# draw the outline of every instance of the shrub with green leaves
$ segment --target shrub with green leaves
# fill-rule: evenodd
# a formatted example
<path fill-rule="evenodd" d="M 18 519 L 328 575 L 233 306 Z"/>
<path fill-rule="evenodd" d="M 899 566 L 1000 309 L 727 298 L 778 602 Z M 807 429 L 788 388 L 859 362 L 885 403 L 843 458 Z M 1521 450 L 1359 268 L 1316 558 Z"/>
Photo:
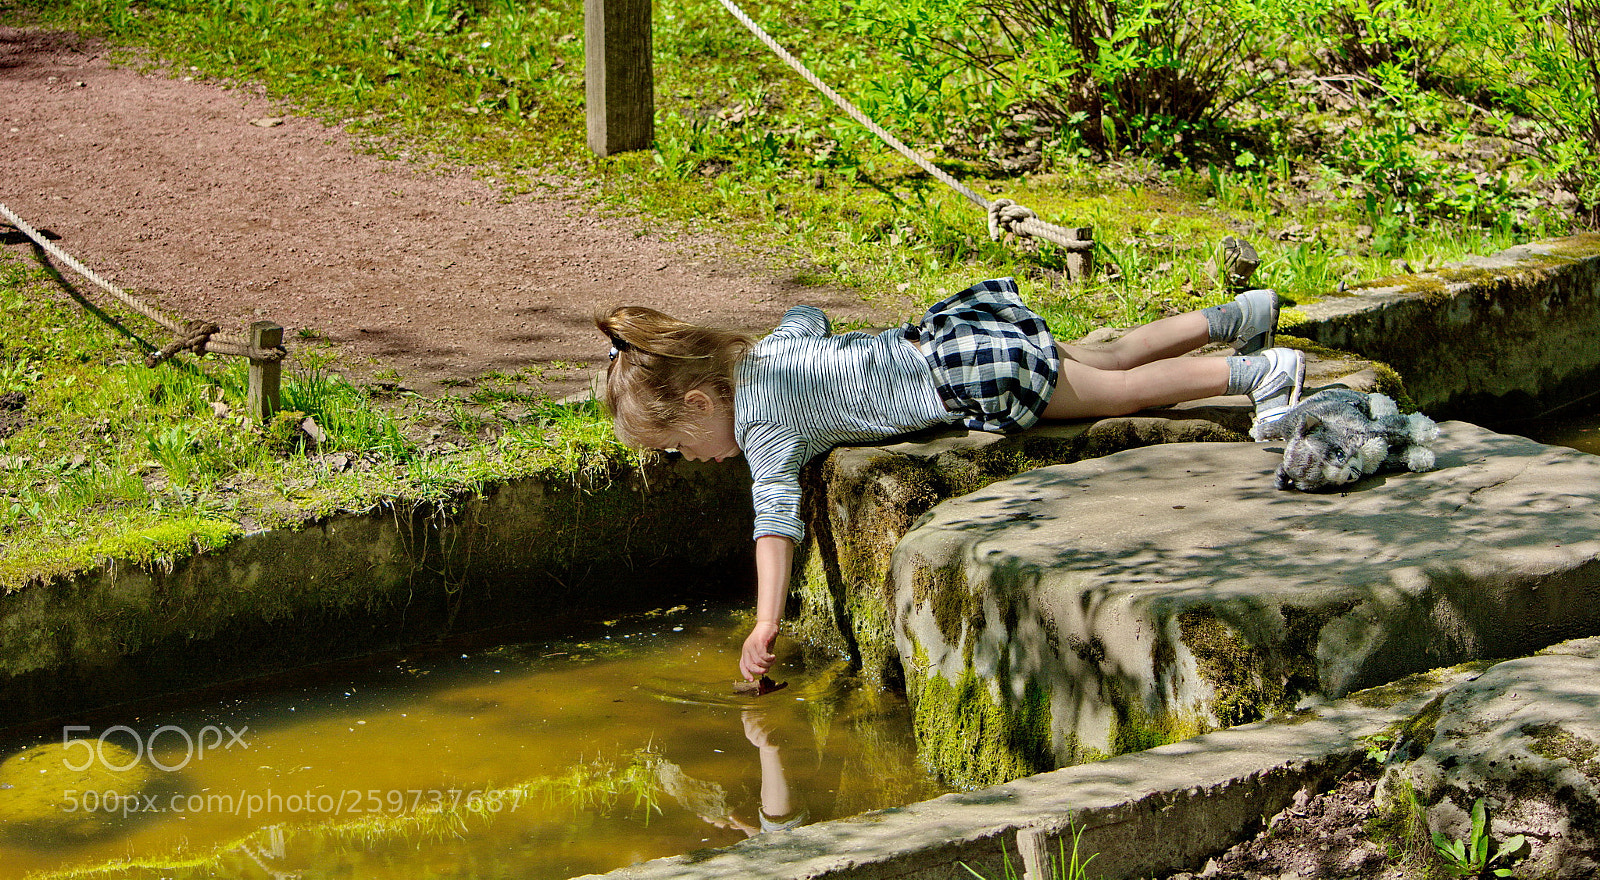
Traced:
<path fill-rule="evenodd" d="M 1591 225 L 1600 225 L 1600 0 L 1536 0 L 1497 21 L 1483 32 L 1486 46 L 1482 61 L 1493 83 L 1492 89 L 1505 110 L 1496 117 L 1505 133 L 1534 151 L 1541 161 L 1543 174 L 1558 181 L 1576 198 L 1576 213 Z M 1533 131 L 1519 130 L 1510 112 L 1526 114 L 1536 122 Z"/>
<path fill-rule="evenodd" d="M 912 81 L 878 85 L 877 104 L 890 111 L 944 125 L 941 134 L 992 136 L 1006 128 L 1005 120 L 1038 121 L 1060 138 L 1096 149 L 1164 153 L 1189 136 L 1215 127 L 1232 102 L 1261 88 L 1273 78 L 1265 66 L 1249 63 L 1260 56 L 1262 34 L 1257 14 L 1245 0 L 912 0 L 902 3 L 876 2 L 861 10 L 863 34 L 886 41 L 907 65 Z"/>

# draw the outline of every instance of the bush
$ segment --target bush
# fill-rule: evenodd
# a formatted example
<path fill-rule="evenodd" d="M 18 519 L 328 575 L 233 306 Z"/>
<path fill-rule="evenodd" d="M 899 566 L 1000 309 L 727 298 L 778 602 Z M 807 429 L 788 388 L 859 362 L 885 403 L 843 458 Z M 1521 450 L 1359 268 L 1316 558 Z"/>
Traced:
<path fill-rule="evenodd" d="M 1533 143 L 1546 165 L 1546 172 L 1576 197 L 1575 213 L 1590 226 L 1600 225 L 1600 0 L 1544 0 L 1523 13 L 1520 29 L 1510 31 L 1502 56 L 1509 70 L 1505 80 L 1508 99 L 1525 101 L 1527 113 L 1540 124 Z"/>
<path fill-rule="evenodd" d="M 1103 151 L 1126 149 L 1160 151 L 1216 124 L 1233 101 L 1262 87 L 1270 77 L 1259 59 L 1260 21 L 1240 0 L 911 0 L 862 11 L 872 36 L 892 47 L 910 68 L 911 85 L 879 86 L 879 102 L 896 108 L 925 107 L 936 137 L 965 134 L 991 138 L 1006 133 L 993 119 L 1041 124 L 1057 137 Z M 895 93 L 904 88 L 915 92 L 910 100 Z M 944 108 L 943 120 L 930 108 Z"/>

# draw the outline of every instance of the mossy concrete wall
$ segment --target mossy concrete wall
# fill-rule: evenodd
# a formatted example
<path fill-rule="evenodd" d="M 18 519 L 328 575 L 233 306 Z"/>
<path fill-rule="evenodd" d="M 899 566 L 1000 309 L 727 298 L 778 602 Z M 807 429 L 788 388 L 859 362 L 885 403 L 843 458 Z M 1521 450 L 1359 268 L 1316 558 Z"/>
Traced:
<path fill-rule="evenodd" d="M 1589 234 L 1515 247 L 1489 257 L 1475 257 L 1434 271 L 1380 279 L 1297 309 L 1304 320 L 1287 331 L 1335 349 L 1356 352 L 1387 364 L 1397 371 L 1419 409 L 1438 419 L 1454 418 L 1489 425 L 1538 415 L 1556 406 L 1592 394 L 1600 375 L 1600 235 Z"/>
<path fill-rule="evenodd" d="M 367 514 L 337 514 L 303 528 L 249 534 L 220 549 L 149 568 L 114 561 L 78 577 L 37 583 L 0 597 L 0 728 L 156 695 L 501 625 L 558 625 L 563 617 L 585 617 L 709 597 L 743 595 L 752 581 L 748 471 L 692 462 L 669 462 L 577 482 L 569 475 L 504 483 L 444 506 L 399 504 Z"/>
<path fill-rule="evenodd" d="M 790 632 L 809 646 L 840 653 L 859 663 L 865 678 L 872 684 L 899 688 L 901 677 L 891 624 L 893 601 L 888 568 L 894 548 L 919 518 L 939 503 L 1034 468 L 1081 460 L 1146 445 L 1190 441 L 1237 441 L 1245 439 L 1250 417 L 1243 407 L 1208 407 L 1189 417 L 1125 417 L 1085 423 L 1040 426 L 1018 436 L 956 430 L 884 446 L 840 448 L 811 464 L 803 475 L 807 539 L 797 558 L 797 578 L 790 597 Z"/>

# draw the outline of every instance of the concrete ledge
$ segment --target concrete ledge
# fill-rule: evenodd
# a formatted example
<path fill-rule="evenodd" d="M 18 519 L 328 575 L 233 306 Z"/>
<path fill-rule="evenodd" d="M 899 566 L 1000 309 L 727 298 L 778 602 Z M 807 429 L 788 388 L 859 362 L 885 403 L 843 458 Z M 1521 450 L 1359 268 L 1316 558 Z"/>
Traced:
<path fill-rule="evenodd" d="M 1474 257 L 1430 272 L 1379 279 L 1298 309 L 1305 319 L 1284 331 L 1333 348 L 1353 352 L 1386 363 L 1398 373 L 1418 408 L 1437 419 L 1459 419 L 1487 425 L 1534 415 L 1592 392 L 1600 369 L 1600 235 L 1589 234 L 1514 247 L 1489 257 Z"/>
<path fill-rule="evenodd" d="M 1081 829 L 1080 853 L 1096 855 L 1091 872 L 1102 880 L 1130 880 L 1162 871 L 1193 869 L 1287 806 L 1299 789 L 1328 785 L 1366 756 L 1369 739 L 1412 717 L 1437 695 L 1477 674 L 1479 666 L 1423 673 L 1284 720 L 1252 724 L 1105 761 L 1045 773 L 1001 785 L 758 837 L 731 847 L 654 860 L 596 876 L 614 880 L 709 880 L 758 877 L 772 880 L 883 880 L 887 878 L 972 879 L 963 863 L 991 877 L 1002 877 L 1002 844 L 1018 867 L 1019 836 L 1053 854 L 1062 839 L 1071 850 L 1073 828 Z"/>
<path fill-rule="evenodd" d="M 335 515 L 304 527 L 249 534 L 218 550 L 147 568 L 115 560 L 79 577 L 35 584 L 0 596 L 0 728 L 178 691 L 498 626 L 559 621 L 688 600 L 743 595 L 751 580 L 749 477 L 745 469 L 677 461 L 580 482 L 568 474 L 504 483 L 444 505 L 404 501 L 369 513 Z"/>

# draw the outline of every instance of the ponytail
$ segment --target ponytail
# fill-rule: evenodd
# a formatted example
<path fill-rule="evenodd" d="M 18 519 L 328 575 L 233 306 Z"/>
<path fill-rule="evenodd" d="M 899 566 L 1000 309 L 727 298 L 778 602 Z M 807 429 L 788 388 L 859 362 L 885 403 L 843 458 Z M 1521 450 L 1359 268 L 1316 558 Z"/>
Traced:
<path fill-rule="evenodd" d="M 684 396 L 690 391 L 700 387 L 731 409 L 734 389 L 734 372 L 738 361 L 750 350 L 754 341 L 745 334 L 687 323 L 645 306 L 623 306 L 595 318 L 597 328 L 610 340 L 612 346 L 602 401 L 611 414 L 618 437 L 633 446 L 646 446 L 684 419 Z"/>

